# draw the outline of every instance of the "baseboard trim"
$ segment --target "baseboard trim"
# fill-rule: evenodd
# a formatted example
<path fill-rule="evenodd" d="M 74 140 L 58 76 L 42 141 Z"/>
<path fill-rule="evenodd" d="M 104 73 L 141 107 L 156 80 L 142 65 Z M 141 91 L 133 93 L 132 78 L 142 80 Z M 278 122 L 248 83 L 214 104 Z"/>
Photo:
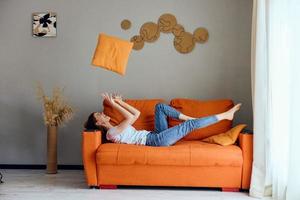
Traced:
<path fill-rule="evenodd" d="M 15 164 L 0 164 L 0 169 L 46 169 L 46 165 L 31 165 Z M 57 165 L 58 169 L 67 170 L 82 170 L 83 168 L 83 166 L 81 165 Z"/>

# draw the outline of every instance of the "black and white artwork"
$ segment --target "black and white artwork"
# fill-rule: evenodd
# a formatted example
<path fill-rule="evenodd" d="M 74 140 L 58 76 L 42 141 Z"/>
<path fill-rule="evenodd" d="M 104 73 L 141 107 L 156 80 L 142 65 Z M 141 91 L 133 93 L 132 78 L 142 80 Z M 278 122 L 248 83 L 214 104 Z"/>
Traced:
<path fill-rule="evenodd" d="M 36 37 L 56 37 L 56 13 L 52 12 L 45 12 L 43 13 L 33 13 L 33 36 Z"/>

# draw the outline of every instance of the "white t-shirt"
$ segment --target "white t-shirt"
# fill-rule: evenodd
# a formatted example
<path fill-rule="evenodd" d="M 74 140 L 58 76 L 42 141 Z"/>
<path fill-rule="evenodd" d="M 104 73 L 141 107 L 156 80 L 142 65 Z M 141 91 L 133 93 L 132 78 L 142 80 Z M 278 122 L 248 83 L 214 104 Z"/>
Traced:
<path fill-rule="evenodd" d="M 120 133 L 116 133 L 115 129 L 117 129 L 114 127 L 109 129 L 107 132 L 106 138 L 109 140 L 114 142 L 115 143 L 135 144 L 140 145 L 145 145 L 147 136 L 150 132 L 151 131 L 141 130 L 136 130 L 133 126 L 129 125 Z"/>

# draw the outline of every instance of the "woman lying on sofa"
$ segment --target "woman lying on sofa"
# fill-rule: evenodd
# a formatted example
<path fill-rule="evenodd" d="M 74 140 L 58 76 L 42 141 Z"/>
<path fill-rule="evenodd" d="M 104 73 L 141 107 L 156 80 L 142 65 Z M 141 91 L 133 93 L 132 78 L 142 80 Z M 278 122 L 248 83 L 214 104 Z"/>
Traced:
<path fill-rule="evenodd" d="M 114 127 L 110 122 L 110 117 L 101 112 L 97 112 L 91 113 L 84 127 L 89 130 L 94 129 L 98 129 L 106 131 L 106 139 L 116 143 L 131 144 L 153 146 L 169 146 L 174 144 L 193 130 L 205 127 L 226 119 L 228 120 L 232 120 L 236 111 L 240 110 L 241 104 L 238 104 L 226 112 L 201 118 L 194 118 L 183 114 L 168 105 L 159 102 L 155 107 L 155 129 L 153 132 L 144 130 L 136 130 L 132 125 L 138 118 L 140 114 L 140 111 L 123 101 L 120 95 L 111 95 L 103 92 L 102 96 L 113 108 L 118 110 L 123 116 L 124 120 Z M 184 122 L 174 127 L 168 128 L 167 117 L 170 117 L 184 121 Z"/>

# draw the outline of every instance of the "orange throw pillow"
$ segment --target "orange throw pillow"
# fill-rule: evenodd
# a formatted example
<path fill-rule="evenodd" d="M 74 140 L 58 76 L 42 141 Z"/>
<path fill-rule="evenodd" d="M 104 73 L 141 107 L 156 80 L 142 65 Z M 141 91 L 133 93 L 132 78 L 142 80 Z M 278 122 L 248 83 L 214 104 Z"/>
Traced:
<path fill-rule="evenodd" d="M 246 126 L 245 124 L 242 124 L 238 125 L 228 131 L 227 132 L 216 135 L 203 139 L 202 141 L 206 142 L 211 143 L 219 144 L 223 146 L 231 145 L 235 143 L 240 133 Z"/>
<path fill-rule="evenodd" d="M 116 37 L 106 35 L 102 33 L 100 35 L 99 33 L 98 43 L 93 57 L 92 64 L 92 65 L 101 67 L 112 71 L 117 73 L 121 75 L 125 74 L 127 64 L 129 55 L 132 49 L 133 43 L 130 42 L 125 40 L 120 39 Z"/>

